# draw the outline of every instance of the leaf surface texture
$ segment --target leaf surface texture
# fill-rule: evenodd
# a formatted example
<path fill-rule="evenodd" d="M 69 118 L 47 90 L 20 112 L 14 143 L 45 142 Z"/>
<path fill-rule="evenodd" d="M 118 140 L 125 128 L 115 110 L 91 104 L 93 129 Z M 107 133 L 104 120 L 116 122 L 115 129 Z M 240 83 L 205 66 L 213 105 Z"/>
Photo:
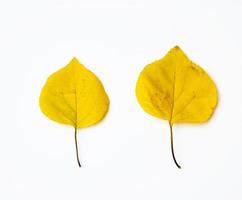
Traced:
<path fill-rule="evenodd" d="M 168 54 L 162 59 L 154 62 L 146 66 L 141 73 L 138 79 L 136 89 L 136 95 L 139 102 L 143 109 L 148 113 L 156 117 L 167 120 L 171 123 L 198 123 L 207 121 L 211 116 L 217 104 L 218 99 L 217 96 L 217 90 L 215 84 L 206 72 L 200 67 L 192 62 L 188 58 L 180 48 L 176 46 L 168 52 Z"/>
<path fill-rule="evenodd" d="M 72 125 L 73 127 L 80 128 L 87 127 L 97 123 L 102 120 L 108 110 L 109 104 L 109 99 L 100 80 L 98 79 L 96 75 L 79 63 L 77 59 L 73 58 L 70 63 L 61 69 L 50 76 L 47 80 L 41 92 L 39 103 L 40 103 L 40 107 L 43 113 L 50 119 L 63 124 Z"/>

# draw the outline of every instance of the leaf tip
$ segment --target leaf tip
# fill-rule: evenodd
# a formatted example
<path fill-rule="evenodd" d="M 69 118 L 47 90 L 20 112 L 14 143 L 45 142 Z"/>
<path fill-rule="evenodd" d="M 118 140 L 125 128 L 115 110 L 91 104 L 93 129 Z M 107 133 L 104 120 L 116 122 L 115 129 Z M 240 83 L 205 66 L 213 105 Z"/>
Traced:
<path fill-rule="evenodd" d="M 68 66 L 74 67 L 79 66 L 83 66 L 84 67 L 79 61 L 76 57 L 73 57 L 69 63 Z"/>
<path fill-rule="evenodd" d="M 188 60 L 190 59 L 186 56 L 186 55 L 184 51 L 183 52 L 182 48 L 177 45 L 175 45 L 169 52 L 173 54 L 175 53 L 175 56 L 177 54 Z"/>
<path fill-rule="evenodd" d="M 72 62 L 78 62 L 79 63 L 78 59 L 75 57 L 73 57 L 71 61 Z"/>
<path fill-rule="evenodd" d="M 177 45 L 176 45 L 172 48 L 175 50 L 181 50 L 181 48 Z"/>

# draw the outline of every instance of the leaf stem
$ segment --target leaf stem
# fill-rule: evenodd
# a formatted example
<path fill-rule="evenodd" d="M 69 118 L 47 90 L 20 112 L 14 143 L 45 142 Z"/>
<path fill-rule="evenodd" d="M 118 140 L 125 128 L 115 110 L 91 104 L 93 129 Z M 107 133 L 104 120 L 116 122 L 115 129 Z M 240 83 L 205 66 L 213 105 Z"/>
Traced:
<path fill-rule="evenodd" d="M 77 129 L 75 126 L 75 135 L 74 133 L 75 137 L 75 141 L 76 153 L 77 161 L 80 168 L 81 166 L 79 158 L 78 148 L 77 137 Z"/>
<path fill-rule="evenodd" d="M 181 167 L 176 160 L 174 151 L 173 142 L 173 130 L 172 125 L 169 121 L 170 132 L 170 136 L 171 146 L 172 156 L 175 163 L 178 168 L 181 169 Z"/>

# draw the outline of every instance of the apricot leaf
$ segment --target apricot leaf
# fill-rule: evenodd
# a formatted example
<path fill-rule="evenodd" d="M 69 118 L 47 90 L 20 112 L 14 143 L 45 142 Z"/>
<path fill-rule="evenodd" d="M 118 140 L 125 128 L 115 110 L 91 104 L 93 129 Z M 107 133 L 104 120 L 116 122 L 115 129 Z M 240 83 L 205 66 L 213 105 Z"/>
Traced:
<path fill-rule="evenodd" d="M 136 96 L 139 103 L 144 111 L 154 116 L 168 121 L 169 123 L 171 139 L 171 148 L 174 161 L 178 168 L 180 167 L 175 158 L 173 144 L 173 133 L 172 126 L 176 123 L 200 123 L 208 121 L 215 109 L 218 99 L 217 89 L 213 81 L 205 71 L 199 66 L 193 63 L 178 46 L 176 46 L 170 50 L 165 57 L 152 63 L 147 65 L 140 74 L 136 86 Z"/>
<path fill-rule="evenodd" d="M 109 106 L 109 99 L 100 80 L 98 79 L 96 75 L 79 63 L 77 59 L 73 58 L 70 63 L 53 74 L 48 78 L 41 92 L 39 100 L 39 104 L 42 112 L 50 119 L 57 122 L 64 124 L 73 126 L 75 130 L 75 141 L 77 160 L 80 167 L 81 167 L 78 154 L 77 137 L 77 128 L 83 128 L 94 125 L 103 119 L 108 110 Z"/>

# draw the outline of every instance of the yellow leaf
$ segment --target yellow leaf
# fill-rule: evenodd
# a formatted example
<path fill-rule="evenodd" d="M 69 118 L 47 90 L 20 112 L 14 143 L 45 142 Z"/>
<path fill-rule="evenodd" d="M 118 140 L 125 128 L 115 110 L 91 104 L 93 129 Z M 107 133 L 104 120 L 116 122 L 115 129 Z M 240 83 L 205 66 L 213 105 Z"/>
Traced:
<path fill-rule="evenodd" d="M 39 100 L 40 107 L 42 112 L 50 119 L 60 123 L 70 125 L 75 128 L 75 139 L 77 158 L 80 167 L 80 164 L 78 156 L 77 141 L 77 128 L 82 128 L 87 127 L 93 125 L 97 123 L 103 119 L 108 110 L 109 104 L 109 99 L 100 80 L 89 70 L 79 63 L 77 59 L 73 58 L 70 63 L 53 74 L 48 78 L 41 92 Z"/>
<path fill-rule="evenodd" d="M 144 110 L 146 112 L 161 119 L 168 120 L 170 128 L 171 138 L 171 145 L 173 158 L 177 166 L 180 167 L 175 158 L 173 146 L 173 136 L 172 125 L 176 123 L 197 123 L 206 122 L 212 115 L 217 104 L 218 98 L 217 90 L 215 84 L 206 72 L 202 68 L 191 61 L 178 46 L 176 46 L 170 50 L 165 57 L 152 63 L 147 65 L 140 74 L 136 86 L 136 96 L 139 103 Z"/>

